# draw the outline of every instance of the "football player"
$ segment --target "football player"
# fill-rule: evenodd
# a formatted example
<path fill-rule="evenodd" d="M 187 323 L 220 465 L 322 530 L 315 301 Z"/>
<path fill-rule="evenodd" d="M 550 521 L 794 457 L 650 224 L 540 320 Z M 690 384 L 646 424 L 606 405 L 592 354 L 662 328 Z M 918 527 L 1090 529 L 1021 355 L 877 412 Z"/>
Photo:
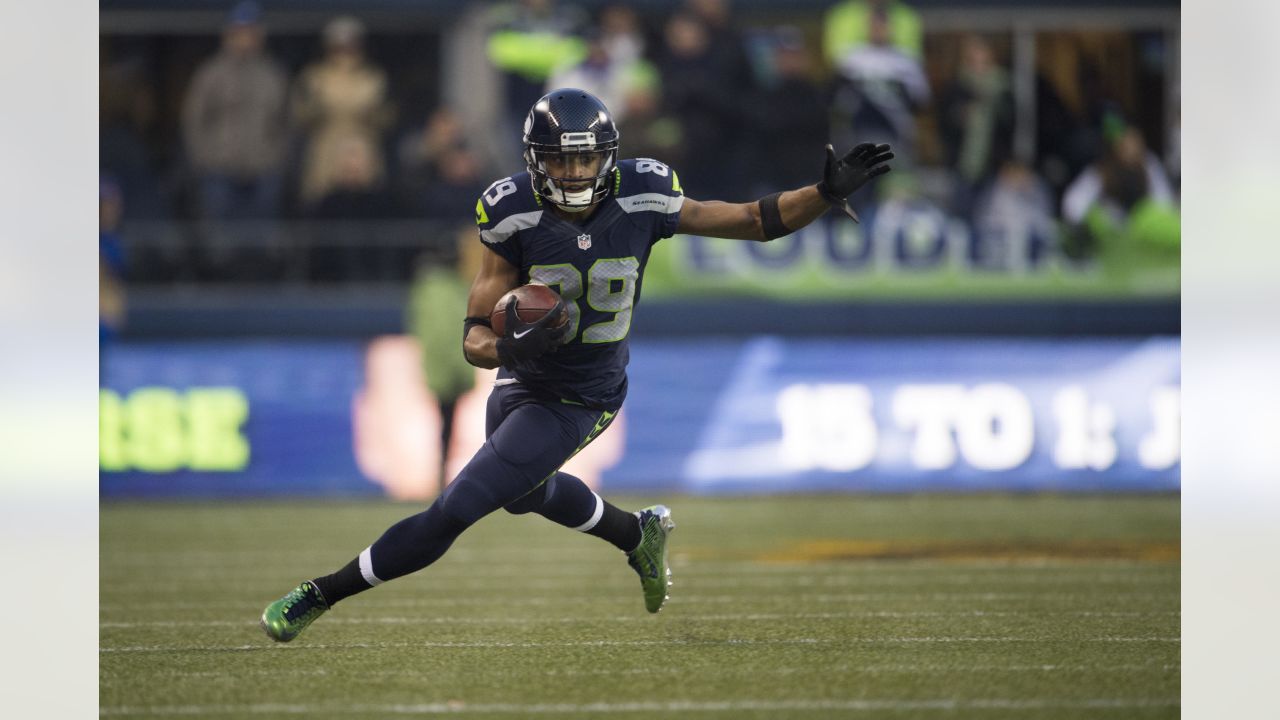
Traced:
<path fill-rule="evenodd" d="M 516 514 L 535 513 L 571 529 L 600 537 L 621 550 L 640 578 L 646 610 L 657 613 L 668 598 L 667 538 L 674 526 L 669 509 L 659 504 L 631 514 L 609 503 L 559 467 L 609 426 L 627 393 L 628 334 L 652 245 L 677 233 L 768 242 L 802 228 L 834 206 L 850 213 L 845 198 L 888 169 L 892 153 L 887 145 L 860 144 L 838 159 L 829 144 L 823 173 L 815 184 L 741 204 L 686 198 L 675 170 L 654 159 L 619 160 L 619 135 L 608 109 L 593 95 L 578 89 L 558 89 L 544 96 L 531 108 L 523 128 L 525 171 L 493 182 L 475 204 L 480 243 L 488 250 L 471 289 L 463 331 L 463 352 L 473 365 L 500 369 L 487 406 L 487 441 L 439 498 L 427 510 L 398 522 L 336 573 L 306 581 L 264 610 L 260 625 L 273 640 L 288 642 L 340 600 L 431 565 L 470 526 L 499 507 Z M 505 293 L 531 281 L 553 287 L 563 300 L 537 322 L 521 322 L 513 301 L 506 308 L 504 333 L 499 337 L 490 327 L 489 314 Z"/>

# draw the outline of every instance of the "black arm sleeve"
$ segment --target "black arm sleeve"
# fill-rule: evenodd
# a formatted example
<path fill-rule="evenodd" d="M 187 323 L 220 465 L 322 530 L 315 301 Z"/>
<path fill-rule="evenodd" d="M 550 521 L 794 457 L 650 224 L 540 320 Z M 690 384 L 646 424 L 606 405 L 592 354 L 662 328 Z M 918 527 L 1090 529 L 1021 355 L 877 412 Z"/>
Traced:
<path fill-rule="evenodd" d="M 760 199 L 758 203 L 762 225 L 766 241 L 789 235 L 793 231 L 786 227 L 781 218 L 779 203 L 781 192 L 777 192 Z"/>

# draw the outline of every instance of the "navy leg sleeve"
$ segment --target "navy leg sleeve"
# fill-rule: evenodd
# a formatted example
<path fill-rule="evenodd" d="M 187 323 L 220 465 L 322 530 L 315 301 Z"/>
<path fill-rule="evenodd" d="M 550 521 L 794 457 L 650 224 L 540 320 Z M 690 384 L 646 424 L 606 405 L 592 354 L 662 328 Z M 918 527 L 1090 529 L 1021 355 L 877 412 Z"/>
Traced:
<path fill-rule="evenodd" d="M 372 572 L 380 582 L 420 570 L 437 560 L 463 531 L 488 514 L 538 490 L 537 498 L 546 499 L 546 489 L 540 487 L 591 435 L 595 414 L 573 407 L 564 408 L 531 402 L 517 404 L 502 417 L 502 395 L 496 390 L 490 404 L 491 436 L 441 496 L 424 512 L 397 523 L 369 548 Z M 577 485 L 594 501 L 594 495 L 578 480 Z M 492 422 L 496 414 L 500 421 Z"/>
<path fill-rule="evenodd" d="M 437 499 L 427 510 L 402 520 L 391 527 L 368 549 L 372 572 L 378 581 L 386 581 L 412 573 L 433 563 L 446 552 L 453 542 L 468 526 L 443 513 L 441 499 Z"/>
<path fill-rule="evenodd" d="M 577 477 L 559 471 L 540 487 L 505 507 L 506 511 L 516 514 L 534 512 L 570 529 L 584 529 L 594 519 L 598 520 L 599 498 Z"/>

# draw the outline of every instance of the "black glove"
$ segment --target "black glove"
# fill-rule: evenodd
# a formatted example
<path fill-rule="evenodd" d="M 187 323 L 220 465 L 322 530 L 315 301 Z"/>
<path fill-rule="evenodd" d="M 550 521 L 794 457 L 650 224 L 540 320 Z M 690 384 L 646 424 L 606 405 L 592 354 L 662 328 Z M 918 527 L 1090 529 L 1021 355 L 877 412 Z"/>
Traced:
<path fill-rule="evenodd" d="M 848 205 L 846 198 L 874 178 L 888 172 L 891 168 L 885 163 L 894 157 L 888 144 L 861 143 L 857 145 L 838 161 L 830 144 L 826 145 L 827 158 L 822 182 L 817 186 L 819 192 L 832 206 L 842 209 L 856 222 L 860 220 Z"/>
<path fill-rule="evenodd" d="M 513 297 L 506 306 L 505 315 L 505 331 L 503 337 L 499 338 L 496 345 L 497 353 L 501 364 L 510 369 L 514 369 L 547 353 L 555 351 L 568 331 L 569 323 L 565 322 L 557 327 L 553 327 L 553 323 L 561 320 L 564 307 L 564 299 L 559 300 L 554 307 L 541 318 L 531 323 L 522 322 L 517 313 L 518 299 Z"/>

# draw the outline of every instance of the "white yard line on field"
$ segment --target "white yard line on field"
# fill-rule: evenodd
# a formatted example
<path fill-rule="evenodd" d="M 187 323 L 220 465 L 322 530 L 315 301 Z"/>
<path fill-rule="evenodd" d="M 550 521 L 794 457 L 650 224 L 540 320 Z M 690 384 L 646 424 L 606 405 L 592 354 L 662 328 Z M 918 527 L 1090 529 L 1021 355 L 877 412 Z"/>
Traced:
<path fill-rule="evenodd" d="M 993 574 L 1047 571 L 1095 575 L 1118 574 L 1128 578 L 1135 573 L 1178 574 L 1179 564 L 1153 562 L 1145 560 L 1096 558 L 1088 561 L 1049 558 L 1012 560 L 1004 559 L 940 559 L 926 558 L 819 560 L 804 562 L 763 562 L 750 558 L 699 557 L 673 550 L 670 562 L 678 569 L 685 568 L 710 575 L 811 573 L 817 570 L 875 575 L 894 573 L 964 574 L 969 573 Z M 538 568 L 537 574 L 562 576 L 597 575 L 618 565 L 589 553 L 564 553 L 548 546 L 547 551 L 516 559 L 510 552 L 463 553 L 455 549 L 430 571 L 435 574 L 511 576 L 528 574 L 530 568 Z M 189 568 L 209 568 L 224 570 L 274 567 L 280 558 L 278 551 L 124 551 L 107 548 L 99 560 L 106 571 L 140 569 L 150 572 Z M 339 561 L 332 552 L 289 555 L 290 565 L 312 565 L 324 567 Z"/>
<path fill-rule="evenodd" d="M 1121 573 L 1051 576 L 1039 574 L 1011 575 L 997 579 L 979 574 L 896 574 L 891 572 L 875 573 L 785 573 L 757 571 L 741 573 L 711 573 L 674 566 L 675 576 L 692 587 L 711 589 L 791 587 L 795 588 L 852 586 L 878 588 L 933 586 L 984 586 L 1079 587 L 1083 582 L 1092 586 L 1125 587 L 1146 585 L 1176 588 L 1181 579 L 1176 572 L 1157 576 L 1147 574 Z M 482 570 L 430 573 L 435 584 L 465 589 L 561 589 L 568 585 L 579 585 L 629 577 L 624 569 L 612 567 L 586 571 L 538 571 L 538 577 L 529 577 L 527 567 L 522 570 L 498 571 L 488 568 Z M 206 566 L 197 566 L 164 572 L 165 581 L 173 585 L 212 579 L 221 579 L 233 574 L 237 582 L 247 585 L 278 583 L 285 575 L 276 571 L 243 568 L 233 571 Z M 101 580 L 101 588 L 106 594 L 137 591 L 135 575 L 125 573 L 113 575 L 108 571 Z M 155 580 L 157 574 L 153 569 L 147 573 Z"/>
<path fill-rule="evenodd" d="M 344 706 L 329 704 L 252 704 L 144 706 L 103 706 L 99 715 L 254 715 L 258 714 L 425 715 L 480 713 L 526 715 L 604 714 L 649 712 L 654 713 L 808 711 L 896 711 L 1017 710 L 1170 708 L 1180 706 L 1179 698 L 1098 698 L 1047 700 L 996 699 L 962 700 L 949 699 L 927 700 L 886 699 L 810 700 L 745 700 L 559 704 L 466 703 L 460 701 L 406 705 L 390 704 L 355 704 Z"/>
<path fill-rule="evenodd" d="M 780 596 L 701 594 L 692 591 L 678 580 L 672 602 L 683 605 L 720 604 L 773 601 L 793 605 L 800 602 L 825 603 L 842 603 L 863 601 L 899 603 L 913 601 L 967 601 L 1046 600 L 1092 604 L 1107 600 L 1122 599 L 1126 602 L 1142 600 L 1178 600 L 1179 596 L 1172 592 L 1153 592 L 1109 591 L 1104 595 L 1060 593 L 1050 590 L 1045 593 L 1026 592 L 1010 593 L 979 592 L 911 593 L 882 592 L 878 593 L 817 593 Z M 458 595 L 445 596 L 360 600 L 361 608 L 374 609 L 445 607 L 473 607 L 481 605 L 511 606 L 511 597 L 501 594 Z M 246 603 L 227 600 L 196 602 L 181 601 L 103 602 L 100 598 L 99 609 L 104 612 L 125 611 L 244 609 Z M 542 597 L 522 595 L 519 602 L 521 606 L 554 607 L 580 605 L 596 605 L 606 601 L 599 597 L 556 594 Z M 273 598 L 264 597 L 261 602 L 265 603 Z"/>
<path fill-rule="evenodd" d="M 176 645 L 107 646 L 98 648 L 100 653 L 197 652 L 239 652 L 297 650 L 420 648 L 516 648 L 656 646 L 680 645 L 698 646 L 793 645 L 895 644 L 968 643 L 1019 643 L 1064 644 L 1084 642 L 1114 643 L 1181 643 L 1178 637 L 1144 637 L 1108 636 L 1085 638 L 1056 638 L 1001 636 L 921 636 L 903 637 L 748 639 L 731 638 L 710 640 L 641 640 L 537 641 L 504 642 L 500 641 L 443 641 L 277 645 L 262 644 L 229 646 L 223 645 L 190 646 Z"/>
<path fill-rule="evenodd" d="M 762 613 L 684 614 L 676 615 L 680 620 L 746 622 L 766 621 L 880 618 L 893 619 L 987 617 L 1007 618 L 1084 617 L 1133 617 L 1178 616 L 1180 611 L 1122 611 L 1106 612 L 1084 611 L 1003 611 L 971 610 L 967 611 L 857 611 L 833 613 Z M 368 624 L 497 625 L 509 624 L 530 625 L 563 623 L 576 625 L 591 622 L 653 622 L 649 617 L 633 614 L 599 617 L 510 617 L 393 616 L 379 617 L 347 617 L 326 619 L 325 624 Z M 256 625 L 254 620 L 203 620 L 188 621 L 99 622 L 99 627 L 110 629 L 227 627 Z"/>
<path fill-rule="evenodd" d="M 698 668 L 699 672 L 725 676 L 814 675 L 836 673 L 867 674 L 957 674 L 977 672 L 1083 673 L 1104 673 L 1137 671 L 1162 673 L 1181 670 L 1179 664 L 1158 663 L 1103 665 L 1059 665 L 1053 664 L 1031 665 L 964 665 L 952 666 L 911 664 L 901 665 L 860 665 L 845 663 L 820 667 L 752 666 L 733 666 L 717 665 Z M 275 667 L 268 669 L 246 669 L 231 671 L 156 671 L 155 678 L 192 678 L 238 682 L 248 677 L 342 676 L 344 673 L 321 669 L 294 667 Z M 490 675 L 515 678 L 533 675 L 539 677 L 565 677 L 631 675 L 687 675 L 691 670 L 686 667 L 667 667 L 564 669 L 535 667 L 520 671 L 489 672 Z M 424 672 L 416 667 L 394 670 L 361 670 L 361 677 L 398 677 L 421 678 Z M 433 670 L 433 676 L 437 678 L 449 675 L 447 671 Z M 457 675 L 469 675 L 473 669 L 457 669 Z M 117 684 L 111 679 L 99 679 L 100 684 Z"/>

